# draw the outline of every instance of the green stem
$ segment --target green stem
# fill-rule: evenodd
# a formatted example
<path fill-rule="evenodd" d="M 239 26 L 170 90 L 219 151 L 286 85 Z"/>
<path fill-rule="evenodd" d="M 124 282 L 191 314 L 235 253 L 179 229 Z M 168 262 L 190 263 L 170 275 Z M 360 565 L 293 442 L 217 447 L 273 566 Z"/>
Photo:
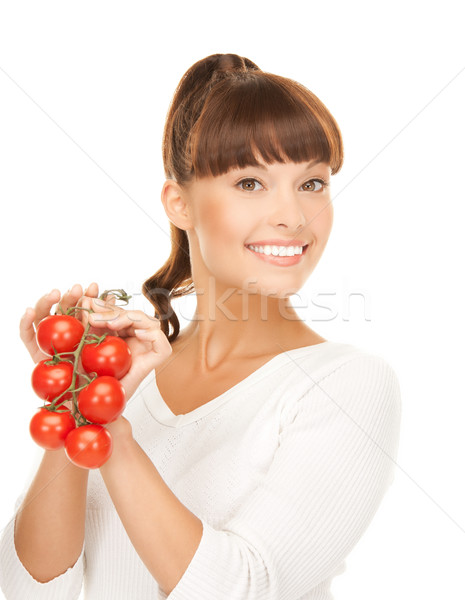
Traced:
<path fill-rule="evenodd" d="M 76 379 L 79 374 L 78 371 L 78 365 L 79 359 L 82 349 L 84 345 L 86 336 L 91 326 L 89 322 L 85 328 L 79 344 L 75 350 L 75 351 L 65 354 L 72 354 L 74 358 L 72 381 L 69 387 L 53 400 L 51 404 L 53 408 L 57 407 L 57 400 L 63 396 L 68 392 L 71 392 L 73 397 L 73 409 L 72 413 L 75 418 L 78 413 L 81 418 L 78 407 L 77 402 L 77 393 L 86 386 L 79 388 L 75 389 Z M 89 312 L 94 312 L 91 308 Z M 62 406 L 60 405 L 64 403 L 59 403 L 58 406 Z"/>

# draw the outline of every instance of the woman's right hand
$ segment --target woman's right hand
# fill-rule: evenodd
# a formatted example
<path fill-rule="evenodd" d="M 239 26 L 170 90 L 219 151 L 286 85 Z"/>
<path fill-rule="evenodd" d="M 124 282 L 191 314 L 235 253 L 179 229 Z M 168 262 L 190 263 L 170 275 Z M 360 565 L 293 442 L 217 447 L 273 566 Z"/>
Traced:
<path fill-rule="evenodd" d="M 36 340 L 36 331 L 38 323 L 45 317 L 50 315 L 50 310 L 53 305 L 59 303 L 65 313 L 70 306 L 79 306 L 83 296 L 98 298 L 98 284 L 93 281 L 84 293 L 80 284 L 75 285 L 61 297 L 59 290 L 56 289 L 40 298 L 33 309 L 29 308 L 28 313 L 23 315 L 20 321 L 20 336 L 35 364 L 50 357 L 43 353 L 38 346 Z M 80 310 L 75 312 L 74 316 L 82 321 L 84 311 Z M 87 323 L 87 318 L 83 320 Z"/>

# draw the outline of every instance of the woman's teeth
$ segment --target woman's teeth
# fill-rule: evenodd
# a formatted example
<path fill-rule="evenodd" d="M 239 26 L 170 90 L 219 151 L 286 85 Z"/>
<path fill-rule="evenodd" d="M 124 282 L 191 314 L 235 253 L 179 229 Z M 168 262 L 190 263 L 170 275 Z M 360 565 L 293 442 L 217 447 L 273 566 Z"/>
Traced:
<path fill-rule="evenodd" d="M 271 245 L 259 246 L 247 245 L 246 247 L 254 251 L 254 252 L 261 253 L 266 255 L 281 256 L 291 256 L 298 255 L 302 254 L 303 248 L 302 246 L 277 246 Z"/>

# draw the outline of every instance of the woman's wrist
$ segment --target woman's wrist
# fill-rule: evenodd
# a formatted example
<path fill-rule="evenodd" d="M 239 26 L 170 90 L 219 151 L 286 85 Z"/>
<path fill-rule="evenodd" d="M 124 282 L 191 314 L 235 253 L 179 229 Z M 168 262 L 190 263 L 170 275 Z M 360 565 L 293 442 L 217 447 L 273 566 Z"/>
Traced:
<path fill-rule="evenodd" d="M 130 422 L 125 418 L 121 416 L 113 422 L 106 425 L 105 426 L 112 436 L 112 452 L 110 457 L 100 468 L 102 474 L 112 468 L 115 463 L 123 459 L 130 459 L 132 453 L 137 446 L 138 446 L 132 435 L 132 428 Z"/>
<path fill-rule="evenodd" d="M 80 468 L 72 463 L 68 458 L 63 448 L 56 450 L 45 450 L 43 455 L 42 462 L 48 469 L 57 470 L 61 472 L 67 469 L 67 473 L 75 472 L 78 476 L 82 474 L 83 477 L 88 475 L 88 470 Z"/>

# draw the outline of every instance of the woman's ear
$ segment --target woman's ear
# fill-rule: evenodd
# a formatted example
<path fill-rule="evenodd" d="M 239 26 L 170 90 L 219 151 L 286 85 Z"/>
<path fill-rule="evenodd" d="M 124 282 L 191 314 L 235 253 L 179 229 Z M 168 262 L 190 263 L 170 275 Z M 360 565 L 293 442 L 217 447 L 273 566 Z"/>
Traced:
<path fill-rule="evenodd" d="M 190 229 L 193 225 L 191 219 L 189 208 L 186 198 L 186 193 L 177 182 L 171 179 L 167 179 L 164 184 L 161 193 L 161 198 L 164 208 L 169 220 L 178 228 L 184 230 Z"/>

